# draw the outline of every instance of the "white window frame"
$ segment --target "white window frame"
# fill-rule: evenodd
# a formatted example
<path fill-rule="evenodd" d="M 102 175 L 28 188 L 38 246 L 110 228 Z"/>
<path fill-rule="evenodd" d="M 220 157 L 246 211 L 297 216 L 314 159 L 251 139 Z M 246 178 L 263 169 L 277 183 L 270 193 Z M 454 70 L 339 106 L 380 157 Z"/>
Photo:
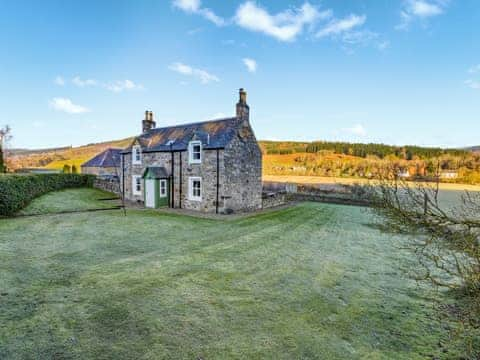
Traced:
<path fill-rule="evenodd" d="M 190 141 L 189 144 L 189 164 L 200 164 L 202 161 L 202 145 L 201 141 Z M 199 146 L 200 147 L 200 151 L 199 152 L 200 158 L 198 159 L 194 159 L 194 151 L 193 151 L 195 146 Z"/>
<path fill-rule="evenodd" d="M 159 197 L 163 198 L 167 197 L 168 190 L 167 185 L 167 180 L 165 179 L 160 179 L 159 182 Z M 165 187 L 163 188 L 162 189 L 162 184 Z M 164 191 L 164 192 L 162 191 L 163 189 Z"/>
<path fill-rule="evenodd" d="M 132 191 L 133 195 L 141 195 L 142 193 L 142 176 L 138 175 L 133 175 L 132 178 Z M 140 185 L 140 189 L 139 191 L 137 187 L 138 183 L 138 179 L 140 180 L 139 185 Z"/>
<path fill-rule="evenodd" d="M 142 164 L 142 157 L 141 146 L 137 145 L 136 145 L 132 147 L 132 164 L 133 164 L 137 165 Z"/>
<path fill-rule="evenodd" d="M 202 183 L 202 178 L 200 177 L 189 177 L 189 189 L 188 187 L 189 200 L 194 201 L 202 201 L 202 194 L 203 190 Z M 194 195 L 194 191 L 193 184 L 195 181 L 199 181 L 200 183 L 200 195 L 198 196 Z"/>

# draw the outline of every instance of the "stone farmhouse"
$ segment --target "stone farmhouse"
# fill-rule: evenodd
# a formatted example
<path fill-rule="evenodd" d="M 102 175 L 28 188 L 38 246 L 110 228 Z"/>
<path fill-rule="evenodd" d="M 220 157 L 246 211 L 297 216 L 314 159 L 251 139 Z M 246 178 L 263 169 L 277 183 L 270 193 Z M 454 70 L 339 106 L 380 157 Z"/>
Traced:
<path fill-rule="evenodd" d="M 246 91 L 240 89 L 238 102 L 236 106 L 236 116 L 228 118 L 157 128 L 151 111 L 145 112 L 145 118 L 142 122 L 142 134 L 136 137 L 129 147 L 121 153 L 120 187 L 125 199 L 143 204 L 149 208 L 167 207 L 194 210 L 213 213 L 225 213 L 251 211 L 262 208 L 262 155 L 250 123 Z"/>

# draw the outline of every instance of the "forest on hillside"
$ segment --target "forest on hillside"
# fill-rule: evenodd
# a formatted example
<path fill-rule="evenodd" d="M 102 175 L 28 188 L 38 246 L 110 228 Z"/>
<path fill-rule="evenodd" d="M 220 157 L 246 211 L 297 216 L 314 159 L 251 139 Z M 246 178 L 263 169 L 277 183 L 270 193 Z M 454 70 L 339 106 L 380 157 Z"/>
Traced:
<path fill-rule="evenodd" d="M 480 183 L 480 154 L 471 151 L 454 149 L 431 148 L 415 146 L 394 146 L 382 144 L 371 144 L 339 142 L 286 142 L 262 141 L 261 145 L 264 156 L 263 166 L 264 174 L 271 175 L 331 176 L 342 177 L 377 178 L 388 176 L 398 176 L 415 180 L 433 180 L 438 177 L 443 181 L 476 184 Z"/>

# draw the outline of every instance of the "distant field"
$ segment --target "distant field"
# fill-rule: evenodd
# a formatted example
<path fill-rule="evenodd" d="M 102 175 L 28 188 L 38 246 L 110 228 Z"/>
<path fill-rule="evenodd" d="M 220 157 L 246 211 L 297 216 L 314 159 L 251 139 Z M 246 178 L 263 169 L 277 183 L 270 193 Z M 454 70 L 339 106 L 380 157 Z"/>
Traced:
<path fill-rule="evenodd" d="M 324 177 L 314 176 L 293 176 L 271 175 L 263 175 L 263 181 L 282 182 L 290 183 L 311 184 L 342 184 L 346 185 L 359 184 L 366 184 L 376 182 L 367 179 L 355 178 Z M 441 183 L 439 187 L 443 190 L 470 191 L 480 191 L 480 186 L 478 185 L 457 184 L 451 183 Z"/>

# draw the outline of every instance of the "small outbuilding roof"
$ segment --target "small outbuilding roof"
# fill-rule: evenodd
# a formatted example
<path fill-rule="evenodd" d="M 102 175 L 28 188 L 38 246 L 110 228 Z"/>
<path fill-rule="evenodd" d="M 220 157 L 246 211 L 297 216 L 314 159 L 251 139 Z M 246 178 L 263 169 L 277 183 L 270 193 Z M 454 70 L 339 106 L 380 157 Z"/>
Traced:
<path fill-rule="evenodd" d="M 166 127 L 160 128 L 155 128 L 137 137 L 137 141 L 141 146 L 143 152 L 179 151 L 187 150 L 189 142 L 193 139 L 202 141 L 203 148 L 208 149 L 224 148 L 234 136 L 238 125 L 238 121 L 237 117 L 228 118 Z M 131 152 L 131 146 L 122 152 L 127 153 Z"/>
<path fill-rule="evenodd" d="M 120 158 L 122 149 L 113 148 L 109 148 L 81 165 L 81 167 L 120 167 Z"/>
<path fill-rule="evenodd" d="M 148 167 L 144 170 L 143 177 L 144 177 L 148 175 L 151 176 L 156 179 L 161 179 L 168 178 L 169 176 L 167 170 L 164 168 L 166 167 Z"/>

